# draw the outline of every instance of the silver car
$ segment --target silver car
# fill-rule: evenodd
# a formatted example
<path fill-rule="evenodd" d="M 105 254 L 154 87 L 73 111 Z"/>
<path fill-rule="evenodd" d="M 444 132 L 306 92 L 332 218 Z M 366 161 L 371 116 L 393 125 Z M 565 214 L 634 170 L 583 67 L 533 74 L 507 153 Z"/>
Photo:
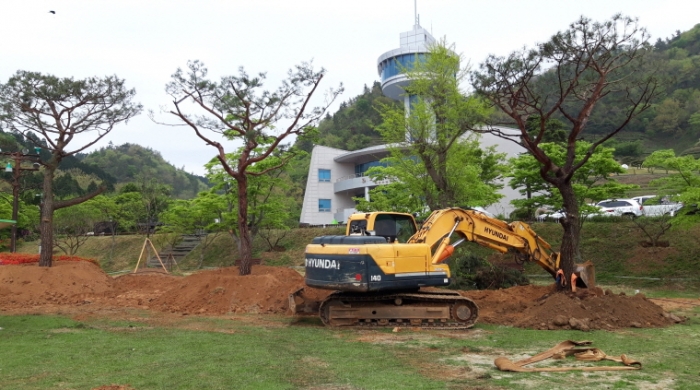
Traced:
<path fill-rule="evenodd" d="M 644 215 L 643 207 L 640 203 L 633 199 L 608 199 L 599 202 L 595 205 L 602 209 L 597 213 L 588 216 L 594 216 L 598 215 L 607 216 L 616 216 L 634 218 Z"/>

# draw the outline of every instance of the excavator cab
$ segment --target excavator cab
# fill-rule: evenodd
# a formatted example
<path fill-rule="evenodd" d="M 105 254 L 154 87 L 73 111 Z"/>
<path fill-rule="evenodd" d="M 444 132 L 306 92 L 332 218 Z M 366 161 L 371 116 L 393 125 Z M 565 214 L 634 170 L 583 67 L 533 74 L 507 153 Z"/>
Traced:
<path fill-rule="evenodd" d="M 360 213 L 352 214 L 349 219 L 346 230 L 346 235 L 351 236 L 380 236 L 385 238 L 387 242 L 392 243 L 397 242 L 405 242 L 417 232 L 417 226 L 414 218 L 411 214 L 401 213 L 384 212 L 380 213 Z"/>

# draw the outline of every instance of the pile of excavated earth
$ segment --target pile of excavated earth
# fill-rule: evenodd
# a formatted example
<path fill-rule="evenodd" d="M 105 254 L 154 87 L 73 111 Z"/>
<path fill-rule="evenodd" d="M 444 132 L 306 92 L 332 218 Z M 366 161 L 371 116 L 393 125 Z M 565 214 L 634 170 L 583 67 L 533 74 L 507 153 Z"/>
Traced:
<path fill-rule="evenodd" d="M 251 276 L 240 276 L 236 267 L 203 271 L 184 277 L 152 272 L 129 274 L 116 277 L 107 276 L 98 266 L 88 262 L 56 262 L 52 268 L 40 267 L 36 264 L 0 266 L 0 313 L 52 313 L 70 307 L 72 311 L 120 308 L 134 308 L 187 315 L 201 315 L 212 316 L 244 313 L 290 315 L 288 296 L 303 287 L 304 300 L 319 302 L 331 292 L 305 287 L 303 277 L 291 268 L 258 265 L 253 267 Z M 677 316 L 668 313 L 641 294 L 627 296 L 597 289 L 579 294 L 556 292 L 553 286 L 522 286 L 499 290 L 462 291 L 461 294 L 474 300 L 480 308 L 479 322 L 537 329 L 613 329 L 631 327 L 663 327 L 682 321 Z"/>

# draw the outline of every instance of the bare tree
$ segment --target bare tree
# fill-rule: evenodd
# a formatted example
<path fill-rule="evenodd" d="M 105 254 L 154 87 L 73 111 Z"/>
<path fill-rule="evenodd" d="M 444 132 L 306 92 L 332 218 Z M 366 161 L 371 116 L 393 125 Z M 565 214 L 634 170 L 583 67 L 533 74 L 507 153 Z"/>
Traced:
<path fill-rule="evenodd" d="M 486 131 L 523 145 L 540 164 L 540 176 L 558 189 L 563 199 L 566 217 L 560 221 L 564 230 L 561 249 L 561 266 L 568 279 L 573 271 L 574 263 L 579 254 L 580 223 L 579 207 L 572 185 L 573 176 L 590 158 L 598 146 L 618 133 L 636 116 L 648 108 L 659 93 L 659 83 L 649 62 L 648 32 L 638 26 L 637 19 L 615 14 L 610 20 L 600 23 L 583 17 L 571 24 L 569 29 L 558 33 L 549 40 L 533 49 L 517 51 L 506 57 L 490 56 L 472 76 L 472 83 L 476 91 L 491 102 L 511 119 L 515 131 L 489 126 Z M 617 123 L 607 127 L 606 131 L 581 155 L 577 155 L 577 142 L 582 139 L 596 104 L 607 98 L 624 104 L 624 110 Z M 560 118 L 567 123 L 568 136 L 565 142 L 566 156 L 563 164 L 558 164 L 539 145 L 544 142 L 548 128 L 547 123 L 554 118 Z M 528 132 L 528 119 L 537 118 L 535 130 Z"/>
<path fill-rule="evenodd" d="M 644 246 L 658 247 L 661 246 L 668 246 L 668 241 L 661 241 L 662 236 L 671 229 L 672 225 L 670 221 L 671 217 L 668 213 L 658 217 L 648 217 L 634 218 L 633 222 L 638 229 L 650 240 L 648 241 L 642 241 L 640 245 Z"/>
<path fill-rule="evenodd" d="M 96 143 L 111 131 L 116 124 L 126 121 L 141 111 L 141 105 L 132 101 L 136 91 L 125 88 L 124 81 L 115 76 L 95 77 L 79 80 L 58 77 L 34 72 L 18 71 L 7 83 L 0 88 L 0 111 L 7 129 L 24 135 L 38 146 L 48 150 L 50 157 L 42 162 L 43 184 L 43 199 L 40 226 L 42 250 L 39 265 L 50 267 L 52 263 L 53 229 L 53 214 L 55 210 L 79 204 L 105 191 L 104 185 L 88 194 L 70 199 L 59 200 L 54 199 L 53 184 L 56 171 L 64 158 L 84 151 Z M 42 142 L 34 135 L 34 131 L 44 138 Z"/>
<path fill-rule="evenodd" d="M 316 125 L 328 107 L 342 91 L 342 87 L 329 91 L 325 101 L 321 106 L 310 108 L 311 100 L 325 74 L 325 70 L 315 71 L 310 64 L 304 63 L 289 71 L 287 77 L 275 91 L 264 90 L 265 73 L 251 77 L 240 67 L 238 76 L 224 76 L 219 83 L 207 79 L 207 70 L 200 61 L 188 62 L 188 70 L 177 69 L 165 91 L 173 98 L 173 108 L 168 112 L 194 131 L 198 137 L 216 149 L 217 157 L 223 168 L 237 183 L 238 212 L 237 225 L 237 242 L 240 259 L 240 275 L 246 275 L 251 272 L 252 252 L 252 239 L 248 225 L 248 177 L 263 175 L 284 165 L 294 156 L 287 152 L 285 141 L 292 141 L 291 137 L 304 135 Z M 213 137 L 221 137 L 227 140 L 236 140 L 243 144 L 233 155 L 226 152 L 224 145 Z M 254 171 L 249 168 L 266 159 L 274 153 L 281 157 L 279 163 Z M 187 109 L 199 110 L 198 114 L 192 115 L 185 113 Z"/>

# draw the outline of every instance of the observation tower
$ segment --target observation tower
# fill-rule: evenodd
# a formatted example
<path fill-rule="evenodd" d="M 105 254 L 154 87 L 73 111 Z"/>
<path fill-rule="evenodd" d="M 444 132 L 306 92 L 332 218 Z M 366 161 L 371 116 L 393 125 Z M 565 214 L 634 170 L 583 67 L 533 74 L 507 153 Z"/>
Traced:
<path fill-rule="evenodd" d="M 420 26 L 418 14 L 415 15 L 415 23 L 412 30 L 406 32 L 400 33 L 400 48 L 386 52 L 379 57 L 377 65 L 383 94 L 388 97 L 398 101 L 403 101 L 407 111 L 410 109 L 410 96 L 405 93 L 404 89 L 410 82 L 404 72 L 413 68 L 415 62 L 424 60 L 428 54 L 430 45 L 436 42 L 434 37 L 426 30 Z"/>

